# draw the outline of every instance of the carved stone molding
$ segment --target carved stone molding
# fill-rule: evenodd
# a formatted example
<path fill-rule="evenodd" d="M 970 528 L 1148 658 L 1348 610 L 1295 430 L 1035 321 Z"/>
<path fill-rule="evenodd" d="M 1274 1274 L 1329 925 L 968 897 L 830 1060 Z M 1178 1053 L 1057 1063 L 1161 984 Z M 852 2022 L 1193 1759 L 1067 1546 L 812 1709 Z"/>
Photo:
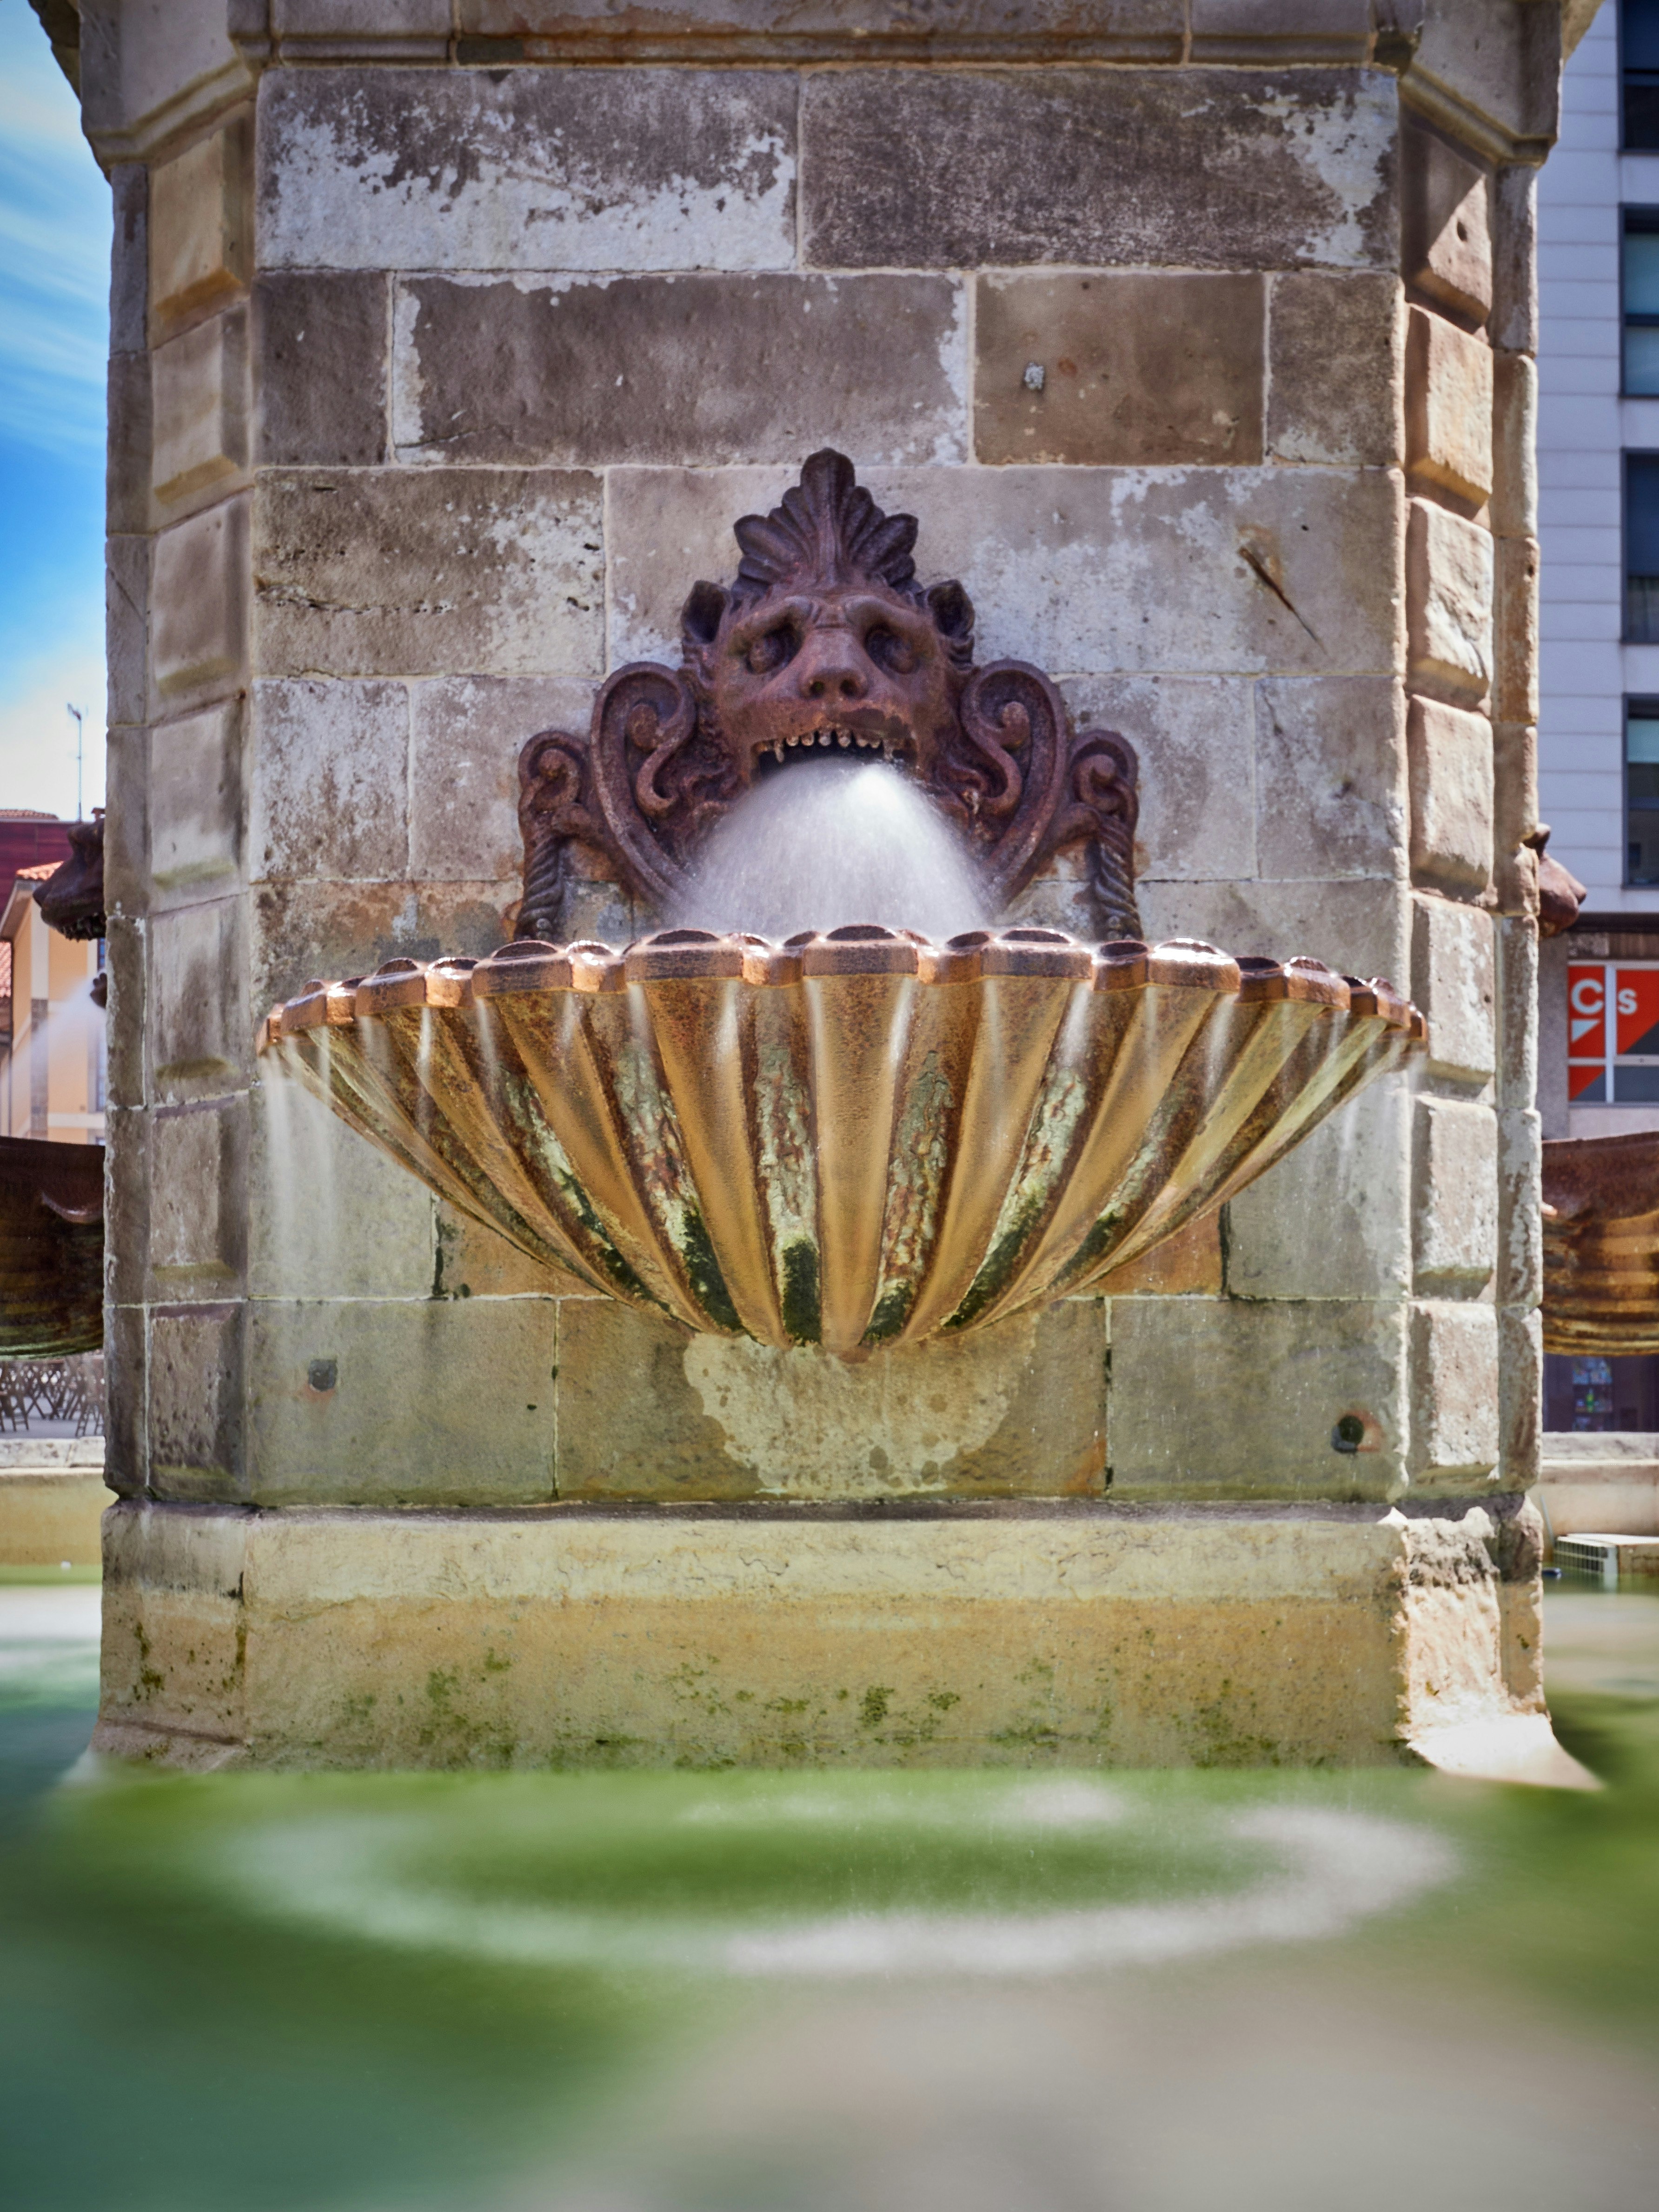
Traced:
<path fill-rule="evenodd" d="M 573 845 L 660 916 L 684 904 L 697 852 L 710 829 L 762 775 L 808 772 L 802 754 L 864 750 L 912 774 L 957 827 L 979 865 L 993 909 L 1001 910 L 1063 848 L 1086 848 L 1088 896 L 1099 937 L 1140 933 L 1133 888 L 1139 763 L 1127 740 L 1106 730 L 1074 731 L 1057 690 L 1040 670 L 1016 659 L 973 665 L 974 608 L 959 582 L 920 584 L 912 555 L 919 527 L 915 516 L 883 514 L 844 457 L 827 449 L 811 457 L 778 508 L 734 525 L 742 560 L 732 586 L 695 583 L 683 609 L 680 667 L 635 662 L 617 671 L 599 691 L 587 737 L 552 730 L 533 736 L 520 753 L 519 817 L 525 845 L 524 887 L 514 935 L 556 941 L 563 936 Z"/>

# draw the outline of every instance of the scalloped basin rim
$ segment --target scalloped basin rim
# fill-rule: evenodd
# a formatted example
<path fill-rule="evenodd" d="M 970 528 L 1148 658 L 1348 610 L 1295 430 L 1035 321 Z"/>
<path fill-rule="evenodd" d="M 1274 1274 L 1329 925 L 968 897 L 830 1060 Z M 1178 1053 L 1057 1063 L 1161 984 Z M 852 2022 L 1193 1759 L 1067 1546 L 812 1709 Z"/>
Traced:
<path fill-rule="evenodd" d="M 1049 929 L 975 931 L 938 945 L 911 933 L 857 923 L 777 943 L 738 933 L 665 930 L 623 947 L 520 941 L 485 958 L 391 959 L 369 976 L 312 981 L 262 1024 L 261 1047 L 439 1195 L 495 1230 L 550 1272 L 701 1330 L 860 1358 L 878 1346 L 980 1327 L 1054 1297 L 1084 1294 L 1244 1188 L 1364 1084 L 1423 1048 L 1424 1019 L 1390 982 L 1341 976 L 1316 959 L 1233 957 L 1197 939 L 1087 945 Z"/>

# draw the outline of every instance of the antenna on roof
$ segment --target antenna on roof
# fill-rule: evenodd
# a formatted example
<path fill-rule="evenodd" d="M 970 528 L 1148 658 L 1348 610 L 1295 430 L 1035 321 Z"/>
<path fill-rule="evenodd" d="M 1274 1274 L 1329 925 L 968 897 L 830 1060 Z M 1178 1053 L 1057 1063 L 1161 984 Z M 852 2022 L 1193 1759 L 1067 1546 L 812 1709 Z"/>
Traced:
<path fill-rule="evenodd" d="M 75 722 L 77 732 L 77 793 L 76 817 L 78 822 L 83 816 L 82 793 L 83 732 L 84 709 L 70 703 L 66 707 L 66 711 Z"/>

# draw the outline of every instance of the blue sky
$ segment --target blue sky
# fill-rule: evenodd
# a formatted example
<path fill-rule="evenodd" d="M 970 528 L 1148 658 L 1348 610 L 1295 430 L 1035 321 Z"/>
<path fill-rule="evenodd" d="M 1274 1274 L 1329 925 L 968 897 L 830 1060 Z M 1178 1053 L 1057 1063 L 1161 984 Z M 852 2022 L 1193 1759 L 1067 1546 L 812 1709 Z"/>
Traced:
<path fill-rule="evenodd" d="M 108 188 L 80 133 L 77 106 L 26 0 L 0 0 L 0 806 L 31 806 L 72 816 L 76 803 L 75 734 L 65 702 L 86 708 L 86 805 L 102 803 L 104 708 L 103 601 L 104 397 L 111 217 Z"/>

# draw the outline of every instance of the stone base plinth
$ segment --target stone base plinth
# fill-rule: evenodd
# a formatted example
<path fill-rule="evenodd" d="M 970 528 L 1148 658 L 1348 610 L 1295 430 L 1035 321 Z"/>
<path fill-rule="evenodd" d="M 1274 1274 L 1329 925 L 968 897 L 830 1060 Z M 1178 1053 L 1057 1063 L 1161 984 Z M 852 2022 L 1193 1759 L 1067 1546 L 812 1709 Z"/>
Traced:
<path fill-rule="evenodd" d="M 237 1510 L 125 1502 L 106 1516 L 103 1699 L 96 1748 L 188 1765 L 393 1766 L 684 1765 L 1254 1765 L 1434 1761 L 1441 1733 L 1462 1769 L 1566 1779 L 1538 1686 L 1537 1577 L 1502 1580 L 1503 1530 L 1482 1507 L 1412 1520 L 1370 1507 L 1124 1509 L 1077 1504 L 860 1510 L 546 1508 L 521 1513 Z"/>
<path fill-rule="evenodd" d="M 9 1440 L 0 1446 L 0 1570 L 95 1567 L 100 1560 L 101 1516 L 111 1498 L 103 1480 L 102 1438 L 86 1440 Z"/>

